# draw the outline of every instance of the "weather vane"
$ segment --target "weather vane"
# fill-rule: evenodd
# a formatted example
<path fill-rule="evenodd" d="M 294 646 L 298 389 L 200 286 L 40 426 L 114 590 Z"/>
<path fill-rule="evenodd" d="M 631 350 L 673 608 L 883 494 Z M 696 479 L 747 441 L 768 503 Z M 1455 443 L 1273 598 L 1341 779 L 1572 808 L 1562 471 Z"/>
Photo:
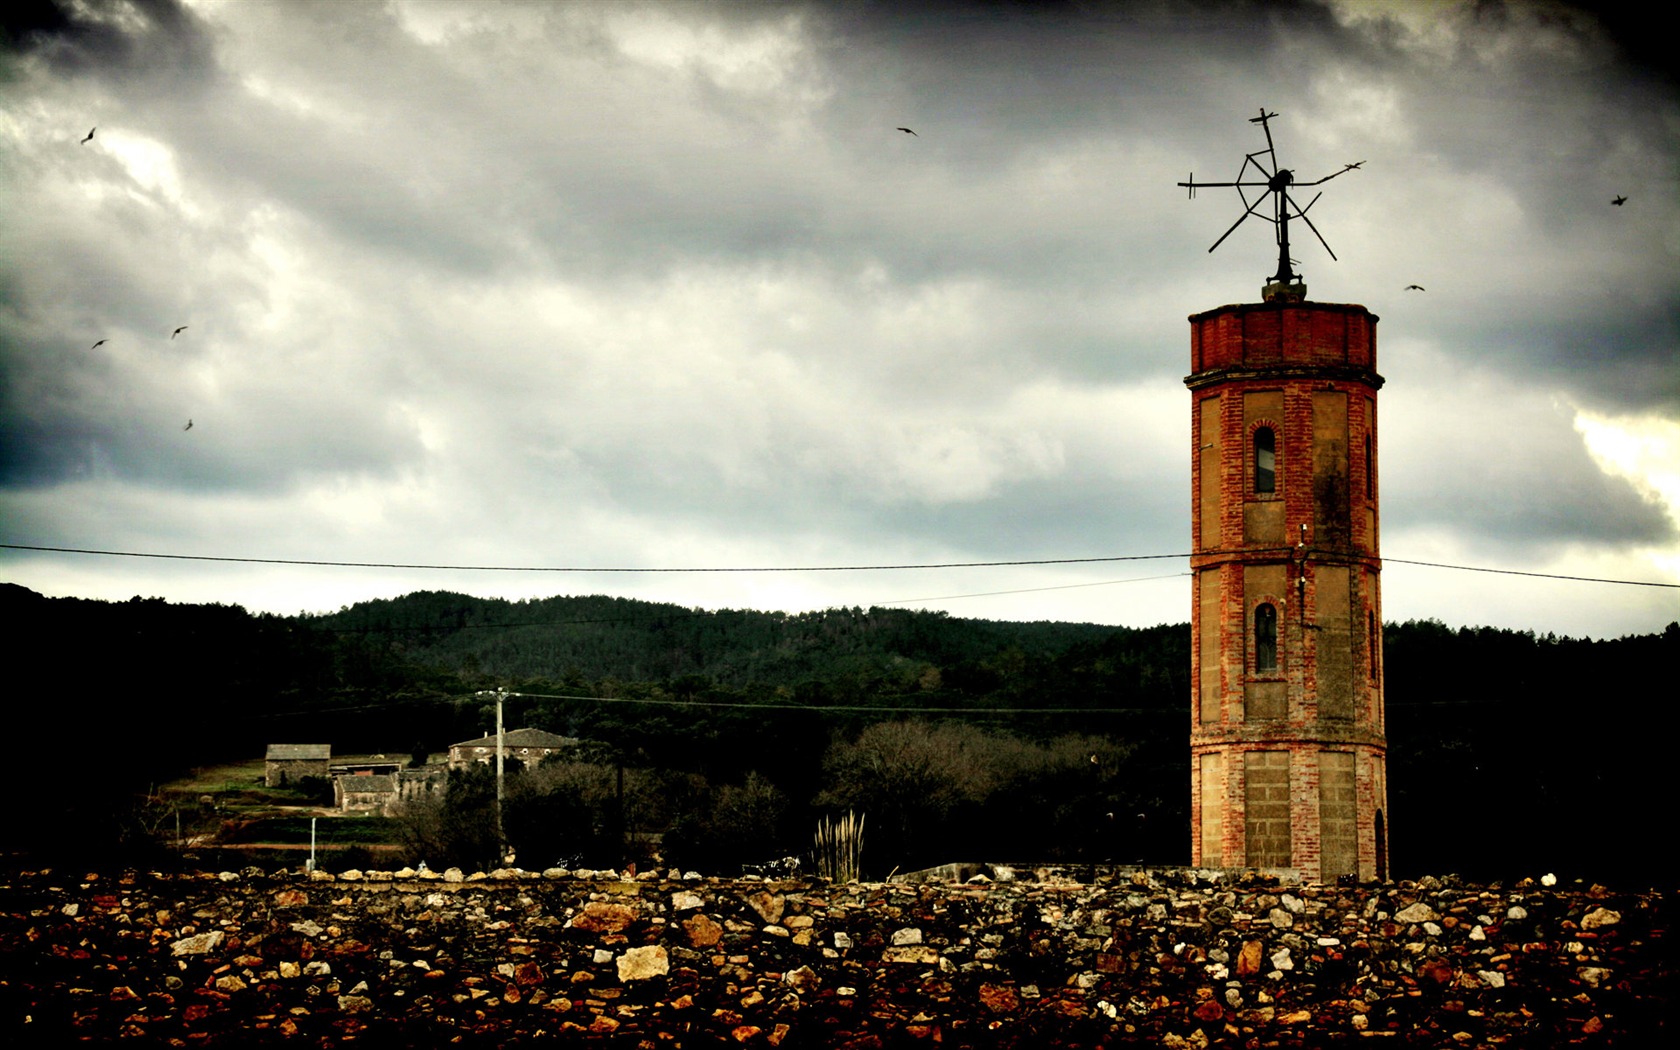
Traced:
<path fill-rule="evenodd" d="M 1236 187 L 1246 207 L 1243 214 L 1209 249 L 1210 254 L 1248 217 L 1257 215 L 1274 223 L 1279 253 L 1278 268 L 1265 291 L 1267 299 L 1286 294 L 1298 298 L 1306 294 L 1300 275 L 1293 272 L 1289 249 L 1288 221 L 1293 217 L 1305 222 L 1333 259 L 1337 258 L 1306 213 L 1322 194 L 1317 194 L 1303 207 L 1290 196 L 1290 189 L 1318 186 L 1348 171 L 1358 169 L 1365 161 L 1346 164 L 1341 170 L 1312 182 L 1298 182 L 1293 171 L 1279 166 L 1268 123 L 1277 113 L 1269 113 L 1262 107 L 1258 118 L 1250 118 L 1250 122 L 1260 124 L 1266 136 L 1267 148 L 1247 155 L 1235 181 L 1196 183 L 1192 172 L 1189 181 L 1177 184 L 1188 189 L 1189 198 L 1193 199 L 1198 188 Z M 1260 210 L 1270 196 L 1270 214 Z M 1259 190 L 1252 201 L 1248 195 L 1249 190 Z"/>

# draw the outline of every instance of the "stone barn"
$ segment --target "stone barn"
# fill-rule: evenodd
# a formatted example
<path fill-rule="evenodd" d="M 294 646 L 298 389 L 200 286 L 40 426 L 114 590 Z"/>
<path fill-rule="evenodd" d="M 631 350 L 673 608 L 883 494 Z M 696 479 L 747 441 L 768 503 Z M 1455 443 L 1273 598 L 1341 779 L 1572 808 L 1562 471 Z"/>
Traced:
<path fill-rule="evenodd" d="M 324 779 L 330 776 L 330 763 L 331 749 L 329 744 L 270 744 L 267 748 L 265 764 L 265 784 L 269 787 L 281 787 L 295 785 L 304 777 L 318 777 Z"/>

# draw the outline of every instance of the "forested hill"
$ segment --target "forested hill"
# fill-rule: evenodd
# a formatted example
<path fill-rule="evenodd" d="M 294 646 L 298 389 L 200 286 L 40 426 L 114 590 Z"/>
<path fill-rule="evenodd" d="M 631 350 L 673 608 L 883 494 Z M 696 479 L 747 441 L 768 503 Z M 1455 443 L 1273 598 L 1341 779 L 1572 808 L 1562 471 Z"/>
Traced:
<path fill-rule="evenodd" d="M 302 624 L 341 636 L 375 638 L 417 664 L 507 679 L 600 680 L 668 682 L 694 676 L 725 688 L 797 687 L 800 683 L 923 678 L 931 673 L 959 679 L 1018 677 L 1031 664 L 1039 671 L 1071 651 L 1111 650 L 1116 639 L 1124 639 L 1121 663 L 1166 674 L 1170 682 L 1187 683 L 1184 625 L 1137 629 L 1083 623 L 994 621 L 951 617 L 947 613 L 889 608 L 841 608 L 801 614 L 739 610 L 704 611 L 663 603 L 599 596 L 563 596 L 514 602 L 443 592 L 418 592 L 398 599 L 363 602 L 334 613 L 300 618 Z"/>
<path fill-rule="evenodd" d="M 1137 855 L 1166 864 L 1187 859 L 1190 628 L 1187 623 L 1138 629 L 1087 624 L 997 622 L 900 609 L 840 609 L 797 615 L 736 610 L 710 612 L 602 596 L 507 602 L 432 591 L 298 618 L 251 614 L 237 606 L 53 599 L 0 583 L 0 610 L 14 643 L 13 766 L 27 784 L 52 787 L 52 807 L 15 806 L 0 819 L 4 842 L 56 836 L 73 826 L 80 842 L 117 842 L 125 833 L 123 804 L 191 766 L 260 755 L 267 742 L 328 742 L 335 752 L 437 750 L 491 730 L 494 707 L 478 692 L 499 687 L 527 694 L 509 707 L 511 721 L 589 739 L 624 764 L 713 786 L 743 784 L 755 774 L 785 801 L 790 830 L 843 796 L 835 780 L 872 726 L 951 730 L 930 744 L 960 744 L 952 771 L 975 767 L 982 754 L 1080 760 L 1014 796 L 1014 810 L 975 800 L 966 825 L 942 815 L 922 843 L 928 850 L 1036 824 L 1050 839 L 1092 812 L 1148 817 Z M 1385 625 L 1390 797 L 1395 857 L 1412 870 L 1508 871 L 1565 847 L 1603 871 L 1639 871 L 1647 864 L 1649 806 L 1666 766 L 1654 726 L 1680 658 L 1680 623 L 1648 635 L 1594 641 L 1424 621 Z M 1092 786 L 1090 755 L 1102 753 L 1101 785 Z M 933 798 L 924 784 L 906 798 Z"/>

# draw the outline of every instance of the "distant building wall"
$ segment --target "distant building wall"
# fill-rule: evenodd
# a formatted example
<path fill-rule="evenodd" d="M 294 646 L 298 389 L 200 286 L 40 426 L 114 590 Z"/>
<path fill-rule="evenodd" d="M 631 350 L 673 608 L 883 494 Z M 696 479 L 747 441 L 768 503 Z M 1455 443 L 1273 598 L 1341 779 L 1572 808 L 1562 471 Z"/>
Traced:
<path fill-rule="evenodd" d="M 526 728 L 506 732 L 505 737 L 505 754 L 507 758 L 517 759 L 528 768 L 537 765 L 552 755 L 567 755 L 575 753 L 582 742 L 575 738 L 564 737 L 541 730 Z M 493 735 L 452 745 L 449 750 L 449 765 L 453 768 L 465 768 L 475 764 L 494 763 L 497 751 L 497 739 Z"/>
<path fill-rule="evenodd" d="M 267 749 L 265 760 L 265 784 L 269 787 L 282 787 L 297 784 L 303 777 L 317 777 L 325 779 L 330 775 L 330 744 L 270 744 Z"/>

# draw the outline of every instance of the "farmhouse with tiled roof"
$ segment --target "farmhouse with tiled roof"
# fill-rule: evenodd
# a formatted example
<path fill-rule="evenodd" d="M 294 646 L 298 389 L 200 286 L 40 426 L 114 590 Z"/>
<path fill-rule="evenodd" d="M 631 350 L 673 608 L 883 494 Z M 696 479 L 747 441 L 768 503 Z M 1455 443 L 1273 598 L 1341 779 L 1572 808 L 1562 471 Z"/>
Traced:
<path fill-rule="evenodd" d="M 550 755 L 572 753 L 583 743 L 577 738 L 563 737 L 540 729 L 524 728 L 505 732 L 506 757 L 518 759 L 527 766 L 535 766 Z M 449 752 L 449 765 L 453 768 L 464 768 L 474 763 L 494 763 L 497 750 L 497 736 L 492 735 L 451 745 Z"/>

